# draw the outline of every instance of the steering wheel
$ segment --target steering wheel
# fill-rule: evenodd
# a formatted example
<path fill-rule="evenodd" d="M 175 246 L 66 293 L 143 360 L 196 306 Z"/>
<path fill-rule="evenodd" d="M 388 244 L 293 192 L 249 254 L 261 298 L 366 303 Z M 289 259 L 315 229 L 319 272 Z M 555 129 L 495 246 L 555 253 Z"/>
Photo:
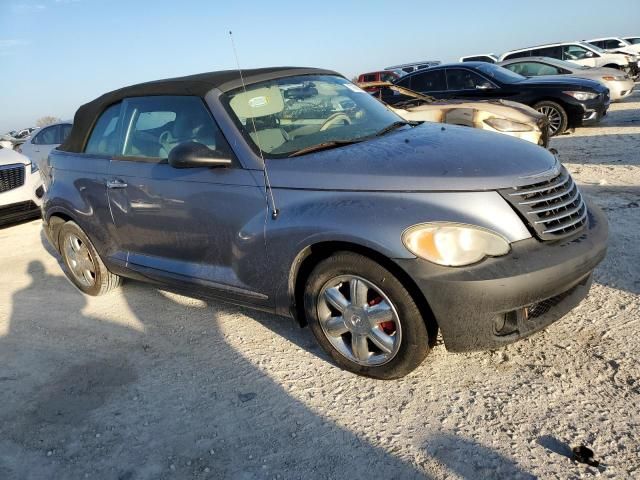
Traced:
<path fill-rule="evenodd" d="M 329 116 L 323 123 L 320 128 L 320 131 L 324 131 L 326 130 L 335 124 L 340 121 L 346 121 L 346 124 L 352 124 L 350 117 L 346 113 L 342 112 L 338 112 Z"/>

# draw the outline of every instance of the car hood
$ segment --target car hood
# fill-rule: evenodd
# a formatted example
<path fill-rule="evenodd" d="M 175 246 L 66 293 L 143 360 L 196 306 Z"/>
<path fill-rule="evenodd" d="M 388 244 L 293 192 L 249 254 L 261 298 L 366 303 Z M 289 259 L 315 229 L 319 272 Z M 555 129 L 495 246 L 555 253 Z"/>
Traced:
<path fill-rule="evenodd" d="M 540 177 L 557 169 L 557 160 L 550 152 L 534 144 L 504 135 L 470 128 L 431 123 L 427 122 L 415 127 L 402 129 L 378 138 L 329 150 L 315 152 L 297 157 L 267 160 L 271 184 L 275 188 L 364 191 L 471 191 L 499 189 L 536 183 Z"/>
<path fill-rule="evenodd" d="M 519 122 L 530 122 L 535 124 L 539 120 L 545 116 L 529 106 L 520 103 L 502 99 L 473 101 L 465 100 L 452 99 L 450 100 L 438 100 L 431 103 L 405 108 L 408 112 L 415 112 L 437 110 L 448 110 L 456 108 L 465 108 L 474 109 L 501 116 Z"/>
<path fill-rule="evenodd" d="M 15 164 L 23 164 L 25 165 L 30 164 L 30 160 L 25 156 L 13 150 L 6 148 L 0 148 L 0 166 Z"/>
<path fill-rule="evenodd" d="M 527 86 L 529 88 L 545 88 L 552 87 L 559 88 L 563 87 L 570 88 L 588 88 L 593 89 L 599 92 L 603 91 L 604 87 L 599 82 L 583 78 L 579 78 L 563 76 L 543 76 L 541 77 L 533 77 L 527 78 L 517 83 L 519 85 Z"/>

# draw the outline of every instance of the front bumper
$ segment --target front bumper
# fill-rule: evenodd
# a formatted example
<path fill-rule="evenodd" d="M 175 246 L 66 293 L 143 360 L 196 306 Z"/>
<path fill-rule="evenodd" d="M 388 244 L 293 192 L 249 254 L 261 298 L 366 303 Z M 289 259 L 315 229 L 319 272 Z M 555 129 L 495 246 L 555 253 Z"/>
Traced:
<path fill-rule="evenodd" d="M 475 265 L 462 268 L 441 267 L 420 259 L 395 260 L 414 280 L 426 298 L 442 332 L 446 347 L 451 351 L 469 351 L 496 348 L 515 341 L 542 329 L 565 315 L 587 295 L 592 281 L 592 272 L 606 255 L 608 232 L 607 218 L 600 209 L 589 205 L 589 224 L 573 237 L 553 242 L 542 242 L 533 238 L 513 243 L 511 252 L 507 256 L 486 259 Z"/>
<path fill-rule="evenodd" d="M 0 225 L 5 225 L 23 220 L 40 216 L 40 206 L 42 202 L 42 197 L 44 192 L 39 172 L 31 173 L 28 163 L 25 167 L 24 183 L 21 185 L 6 191 L 0 192 Z"/>
<path fill-rule="evenodd" d="M 611 102 L 608 91 L 607 93 L 601 93 L 597 98 L 584 101 L 579 101 L 565 95 L 566 109 L 569 116 L 568 127 L 573 128 L 598 122 L 605 116 Z"/>
<path fill-rule="evenodd" d="M 613 85 L 609 87 L 610 91 L 611 101 L 617 101 L 622 99 L 632 94 L 635 86 L 634 80 L 629 80 L 625 81 L 608 82 Z"/>

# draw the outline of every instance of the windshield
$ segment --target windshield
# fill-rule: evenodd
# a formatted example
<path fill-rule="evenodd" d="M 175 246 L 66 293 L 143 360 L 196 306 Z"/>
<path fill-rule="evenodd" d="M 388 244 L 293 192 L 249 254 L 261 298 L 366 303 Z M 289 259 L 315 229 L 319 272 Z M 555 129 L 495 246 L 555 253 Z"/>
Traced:
<path fill-rule="evenodd" d="M 640 44 L 640 37 L 631 37 L 629 38 L 625 38 L 626 41 L 631 44 L 634 45 Z"/>
<path fill-rule="evenodd" d="M 498 80 L 499 82 L 508 84 L 513 83 L 519 82 L 527 78 L 523 76 L 505 68 L 492 64 L 487 63 L 483 63 L 475 66 L 476 69 L 483 73 L 491 78 Z"/>
<path fill-rule="evenodd" d="M 231 113 L 246 139 L 262 151 L 266 157 L 286 157 L 300 150 L 332 142 L 347 143 L 363 140 L 381 131 L 402 119 L 369 94 L 342 77 L 324 75 L 320 76 L 295 76 L 249 85 L 245 91 L 241 88 L 225 94 Z"/>

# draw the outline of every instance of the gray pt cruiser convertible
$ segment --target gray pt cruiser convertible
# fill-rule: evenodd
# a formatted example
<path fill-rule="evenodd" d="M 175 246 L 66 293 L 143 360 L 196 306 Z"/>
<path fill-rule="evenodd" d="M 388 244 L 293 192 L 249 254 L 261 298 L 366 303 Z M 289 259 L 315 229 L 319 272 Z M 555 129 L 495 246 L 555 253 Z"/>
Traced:
<path fill-rule="evenodd" d="M 456 352 L 496 348 L 538 331 L 563 316 L 588 294 L 593 270 L 606 254 L 607 222 L 601 211 L 585 202 L 567 170 L 547 150 L 517 139 L 468 128 L 406 122 L 336 72 L 306 68 L 270 68 L 243 72 L 225 71 L 139 84 L 108 93 L 78 109 L 69 139 L 49 156 L 43 212 L 45 232 L 62 257 L 70 280 L 87 295 L 100 295 L 119 285 L 122 277 L 146 281 L 192 295 L 213 297 L 291 317 L 310 326 L 319 343 L 339 366 L 359 374 L 385 379 L 401 377 L 421 364 L 440 329 L 447 349 Z"/>

